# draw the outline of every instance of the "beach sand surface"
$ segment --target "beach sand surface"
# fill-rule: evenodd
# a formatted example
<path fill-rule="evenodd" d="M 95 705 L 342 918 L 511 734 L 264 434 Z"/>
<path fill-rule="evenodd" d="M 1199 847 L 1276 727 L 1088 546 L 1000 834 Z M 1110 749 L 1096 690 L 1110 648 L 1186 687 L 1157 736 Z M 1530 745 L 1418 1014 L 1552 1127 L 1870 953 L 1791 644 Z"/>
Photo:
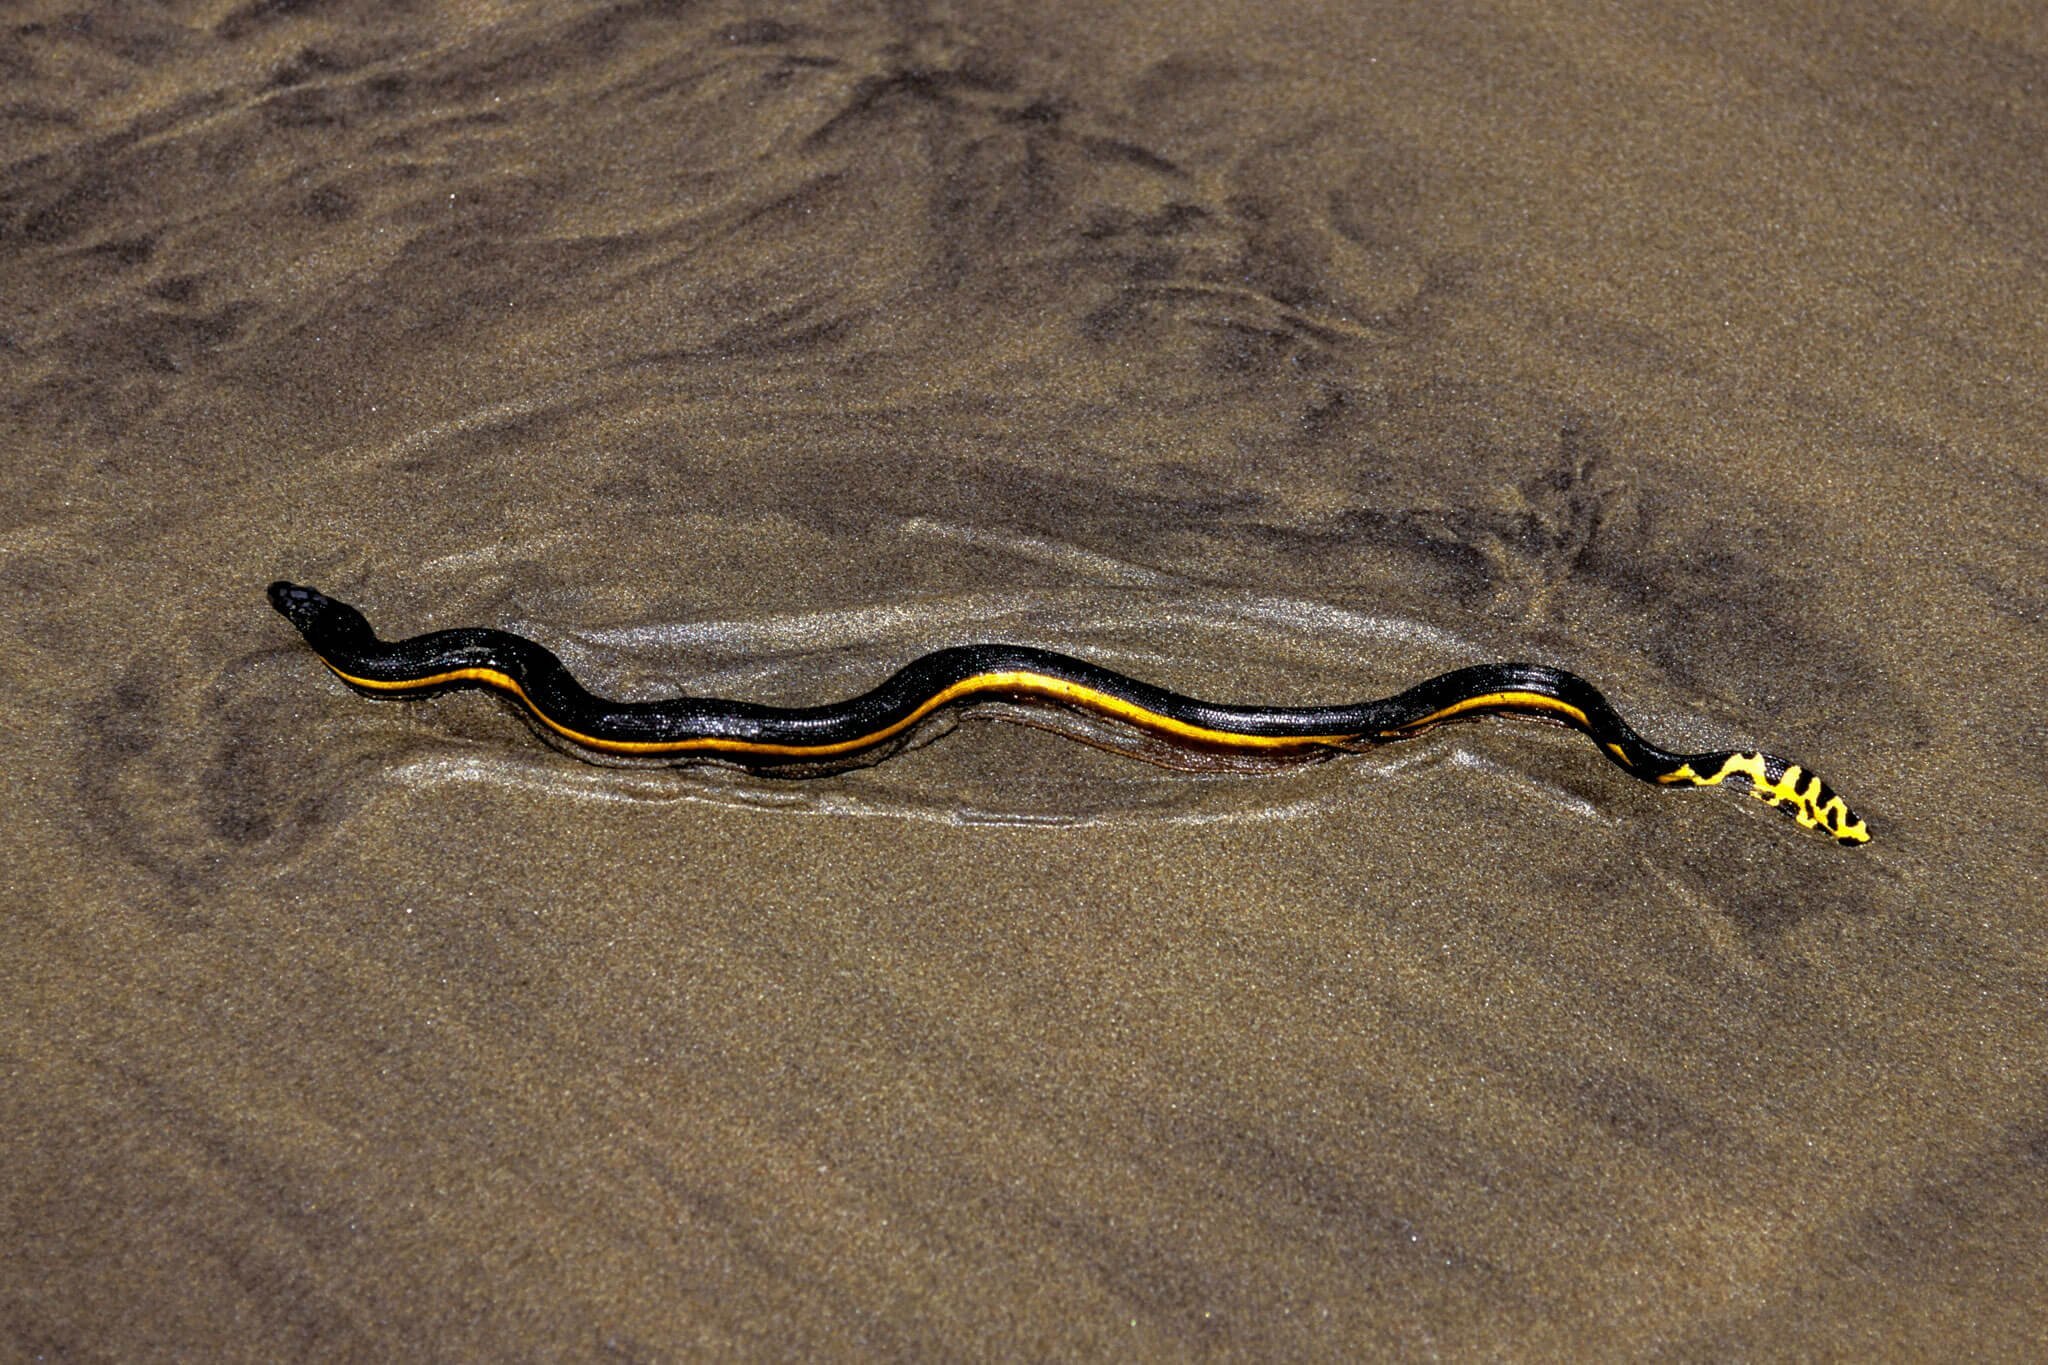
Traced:
<path fill-rule="evenodd" d="M 902 1357 L 2033 1357 L 2048 1330 L 2048 702 L 2048 22 L 2028 4 L 1730 5 L 1675 17 L 1654 4 L 1136 4 L 29 4 L 0 35 L 0 716 L 9 744 L 0 820 L 0 1354 L 26 1359 Z M 988 638 L 1059 648 L 1216 701 L 1353 702 L 1471 662 L 1528 658 L 1592 678 L 1651 739 L 1682 749 L 1768 747 L 1827 776 L 1876 836 L 1848 851 L 1731 792 L 1659 793 L 1562 728 L 1496 720 L 1273 774 L 1169 771 L 984 713 L 881 765 L 810 781 L 586 764 L 545 744 L 496 696 L 375 704 L 343 689 L 263 597 L 283 577 L 359 604 L 388 636 L 488 624 L 541 639 L 601 693 L 814 703 L 854 694 L 926 649 Z"/>

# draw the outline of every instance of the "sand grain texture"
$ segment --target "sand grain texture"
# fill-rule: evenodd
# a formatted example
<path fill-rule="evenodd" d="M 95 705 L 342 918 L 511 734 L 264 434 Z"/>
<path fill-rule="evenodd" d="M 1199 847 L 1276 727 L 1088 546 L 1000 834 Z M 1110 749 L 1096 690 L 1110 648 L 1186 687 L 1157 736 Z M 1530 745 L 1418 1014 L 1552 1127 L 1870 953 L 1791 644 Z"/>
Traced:
<path fill-rule="evenodd" d="M 11 750 L 0 806 L 0 1353 L 31 1358 L 1323 1355 L 2026 1356 L 2048 1326 L 2047 707 L 2048 509 L 2048 25 L 2027 5 L 1730 6 L 1675 20 L 1653 5 L 788 5 L 378 6 L 16 6 L 0 52 L 0 708 Z M 388 634 L 490 623 L 541 637 L 603 691 L 816 700 L 856 691 L 923 649 L 979 638 L 1027 639 L 1223 700 L 1349 701 L 1483 658 L 1539 658 L 1595 678 L 1652 738 L 1696 748 L 1760 743 L 1811 763 L 1870 817 L 1878 842 L 1847 853 L 1729 795 L 1660 796 L 1563 731 L 1501 722 L 1273 777 L 1171 773 L 985 719 L 879 767 L 810 783 L 586 766 L 543 746 L 490 697 L 375 706 L 341 690 L 262 598 L 285 575 L 361 604 Z"/>

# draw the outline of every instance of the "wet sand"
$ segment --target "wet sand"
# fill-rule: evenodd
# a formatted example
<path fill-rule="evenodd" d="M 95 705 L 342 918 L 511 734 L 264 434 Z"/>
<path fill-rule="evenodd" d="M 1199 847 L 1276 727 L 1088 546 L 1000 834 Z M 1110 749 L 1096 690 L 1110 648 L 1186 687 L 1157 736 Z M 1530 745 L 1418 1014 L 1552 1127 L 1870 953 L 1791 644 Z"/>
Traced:
<path fill-rule="evenodd" d="M 1674 21 L 1651 6 L 1157 5 L 1049 14 L 1036 5 L 412 7 L 17 8 L 1 41 L 0 711 L 10 735 L 0 927 L 0 1354 L 53 1358 L 904 1356 L 2029 1354 L 2048 1327 L 2048 974 L 2045 510 L 2048 506 L 2048 24 L 2022 6 L 1739 7 Z M 540 637 L 603 692 L 827 700 L 936 645 L 1003 637 L 1068 650 L 1216 699 L 1342 702 L 1482 659 L 1536 658 L 1594 678 L 1654 740 L 1783 751 L 1825 774 L 1872 822 L 1875 843 L 1847 852 L 1732 794 L 1650 791 L 1565 730 L 1497 721 L 1274 776 L 1172 773 L 985 717 L 881 766 L 807 783 L 587 766 L 542 745 L 493 697 L 377 705 L 343 691 L 262 598 L 281 576 L 357 601 L 388 634 L 491 623 Z"/>

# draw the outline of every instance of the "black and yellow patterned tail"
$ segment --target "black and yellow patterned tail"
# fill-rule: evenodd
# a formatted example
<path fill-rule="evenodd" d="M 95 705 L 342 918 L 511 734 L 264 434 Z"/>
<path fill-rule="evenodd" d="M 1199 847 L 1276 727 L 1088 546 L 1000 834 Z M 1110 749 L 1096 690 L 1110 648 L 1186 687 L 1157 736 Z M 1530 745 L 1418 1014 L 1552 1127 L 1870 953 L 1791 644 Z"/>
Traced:
<path fill-rule="evenodd" d="M 1673 769 L 1656 775 L 1655 781 L 1664 784 L 1686 784 L 1703 787 L 1719 785 L 1731 777 L 1745 780 L 1751 795 L 1796 820 L 1802 827 L 1824 831 L 1848 847 L 1870 842 L 1869 826 L 1820 777 L 1787 760 L 1763 753 L 1733 751 L 1684 756 Z"/>

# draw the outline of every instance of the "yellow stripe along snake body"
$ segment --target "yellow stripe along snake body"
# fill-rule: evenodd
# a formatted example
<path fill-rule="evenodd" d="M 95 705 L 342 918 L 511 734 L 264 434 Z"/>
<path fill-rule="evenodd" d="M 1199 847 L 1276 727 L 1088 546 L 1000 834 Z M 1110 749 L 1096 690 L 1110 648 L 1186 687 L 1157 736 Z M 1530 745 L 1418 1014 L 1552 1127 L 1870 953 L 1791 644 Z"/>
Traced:
<path fill-rule="evenodd" d="M 369 695 L 415 697 L 462 686 L 492 688 L 517 700 L 537 723 L 582 749 L 631 757 L 724 761 L 763 771 L 810 772 L 876 760 L 933 713 L 957 703 L 999 698 L 1045 702 L 1112 719 L 1191 748 L 1287 757 L 1332 755 L 1407 737 L 1449 720 L 1495 713 L 1557 720 L 1590 736 L 1613 763 L 1640 780 L 1664 787 L 1708 787 L 1739 778 L 1755 797 L 1848 846 L 1869 841 L 1869 827 L 1816 775 L 1787 760 L 1756 751 L 1668 752 L 1645 741 L 1590 683 L 1560 668 L 1528 663 L 1481 664 L 1451 671 L 1384 699 L 1334 706 L 1280 708 L 1217 704 L 1164 689 L 1078 658 L 1019 644 L 975 644 L 938 650 L 918 658 L 870 691 L 844 701 L 804 708 L 692 697 L 626 703 L 599 698 L 584 689 L 552 652 L 523 636 L 488 628 L 447 630 L 394 642 L 381 641 L 358 610 L 312 589 L 281 581 L 270 586 L 269 598 L 343 682 Z"/>

